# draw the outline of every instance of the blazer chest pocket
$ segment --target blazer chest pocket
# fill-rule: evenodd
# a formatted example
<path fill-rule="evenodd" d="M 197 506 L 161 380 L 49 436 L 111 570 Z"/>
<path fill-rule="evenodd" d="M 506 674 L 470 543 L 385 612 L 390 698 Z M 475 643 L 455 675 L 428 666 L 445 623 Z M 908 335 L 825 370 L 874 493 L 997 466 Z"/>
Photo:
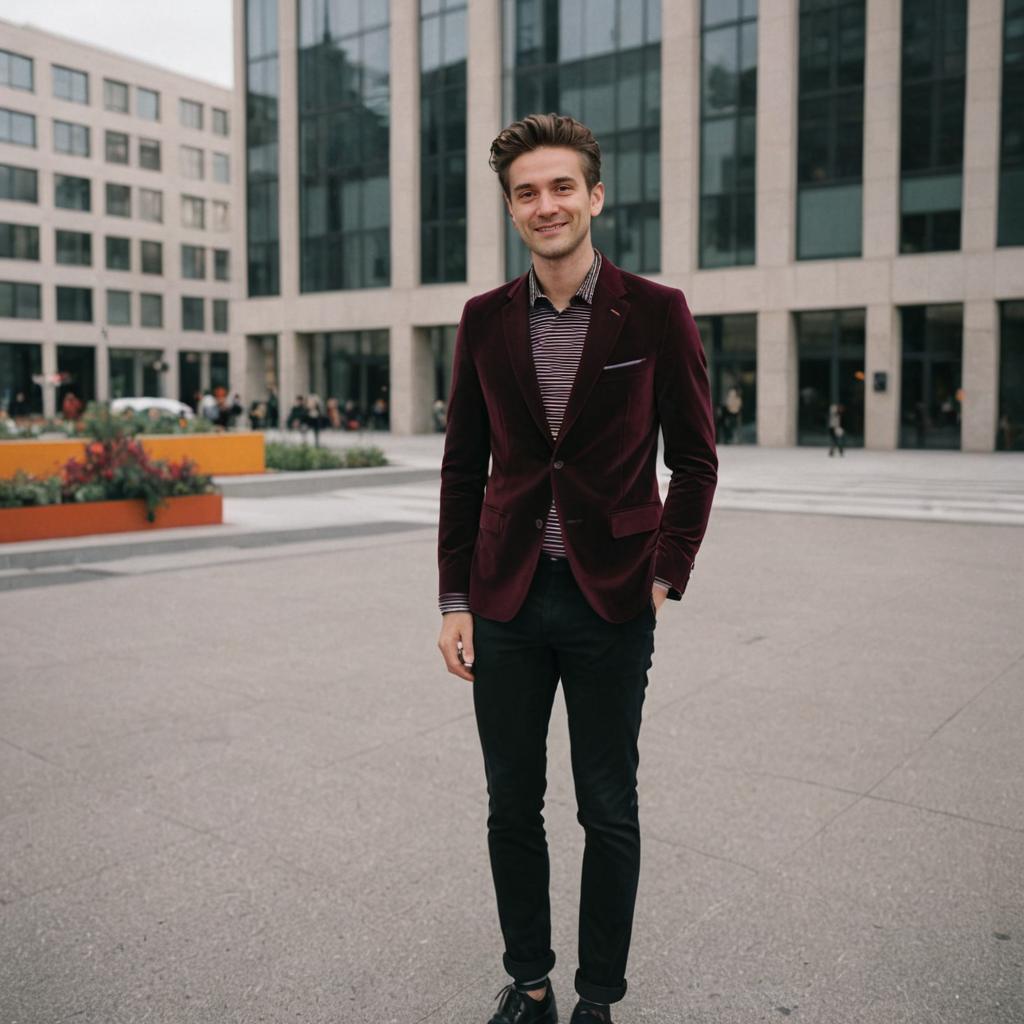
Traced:
<path fill-rule="evenodd" d="M 610 512 L 609 517 L 611 533 L 614 538 L 619 538 L 645 532 L 650 532 L 659 528 L 662 514 L 662 507 L 660 502 L 653 502 Z"/>
<path fill-rule="evenodd" d="M 488 504 L 484 503 L 481 508 L 479 523 L 479 529 L 483 531 L 498 535 L 502 532 L 505 518 L 504 514 Z"/>
<path fill-rule="evenodd" d="M 598 382 L 609 382 L 630 377 L 646 370 L 647 357 L 638 357 L 633 359 L 617 361 L 604 366 L 598 378 Z"/>

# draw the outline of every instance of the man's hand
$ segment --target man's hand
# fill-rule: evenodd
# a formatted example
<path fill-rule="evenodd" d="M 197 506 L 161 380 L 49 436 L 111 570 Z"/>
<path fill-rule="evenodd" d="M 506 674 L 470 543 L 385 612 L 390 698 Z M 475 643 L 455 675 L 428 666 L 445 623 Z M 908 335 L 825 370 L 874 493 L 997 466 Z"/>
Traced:
<path fill-rule="evenodd" d="M 656 614 L 659 612 L 662 605 L 668 598 L 668 591 L 660 586 L 654 586 L 652 589 L 652 601 L 653 599 Z"/>
<path fill-rule="evenodd" d="M 473 633 L 473 620 L 471 612 L 450 612 L 443 615 L 443 622 L 438 644 L 449 672 L 468 681 L 473 681 L 472 667 L 474 662 Z"/>

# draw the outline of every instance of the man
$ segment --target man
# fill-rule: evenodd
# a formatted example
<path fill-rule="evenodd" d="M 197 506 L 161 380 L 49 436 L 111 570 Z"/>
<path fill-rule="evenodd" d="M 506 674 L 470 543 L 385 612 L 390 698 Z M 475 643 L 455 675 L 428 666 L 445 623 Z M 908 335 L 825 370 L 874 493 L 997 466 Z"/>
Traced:
<path fill-rule="evenodd" d="M 707 524 L 718 470 L 705 356 L 682 293 L 621 271 L 592 247 L 590 224 L 603 206 L 599 147 L 588 128 L 569 117 L 535 114 L 507 127 L 491 145 L 491 166 L 498 174 L 511 220 L 533 256 L 526 276 L 467 302 L 457 337 L 442 473 L 439 542 L 441 649 L 449 671 L 471 682 L 489 795 L 488 844 L 505 950 L 504 965 L 514 982 L 502 991 L 491 1024 L 555 1024 L 558 1015 L 548 974 L 556 961 L 550 944 L 549 865 L 542 815 L 548 722 L 557 683 L 562 682 L 568 716 L 578 817 L 585 831 L 574 1024 L 610 1024 L 610 1004 L 623 998 L 640 858 L 636 787 L 637 741 L 657 614 L 665 598 L 681 599 Z M 672 477 L 663 509 L 656 477 L 659 426 Z"/>

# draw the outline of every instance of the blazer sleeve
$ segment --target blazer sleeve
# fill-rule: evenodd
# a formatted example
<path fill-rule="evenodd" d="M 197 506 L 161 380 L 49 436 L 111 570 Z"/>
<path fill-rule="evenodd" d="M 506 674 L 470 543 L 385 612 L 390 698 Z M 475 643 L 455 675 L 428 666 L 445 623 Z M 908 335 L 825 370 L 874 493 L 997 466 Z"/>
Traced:
<path fill-rule="evenodd" d="M 468 594 L 471 563 L 478 530 L 480 512 L 487 479 L 490 454 L 490 422 L 479 379 L 468 341 L 470 308 L 467 303 L 457 333 L 447 417 L 445 444 L 441 472 L 438 548 L 439 583 L 439 600 L 443 596 Z"/>
<path fill-rule="evenodd" d="M 674 290 L 655 368 L 656 403 L 664 439 L 664 462 L 672 474 L 663 510 L 655 564 L 655 576 L 670 583 L 669 598 L 679 600 L 686 587 L 707 527 L 717 480 L 717 460 L 714 423 L 706 358 L 699 334 L 682 292 Z"/>

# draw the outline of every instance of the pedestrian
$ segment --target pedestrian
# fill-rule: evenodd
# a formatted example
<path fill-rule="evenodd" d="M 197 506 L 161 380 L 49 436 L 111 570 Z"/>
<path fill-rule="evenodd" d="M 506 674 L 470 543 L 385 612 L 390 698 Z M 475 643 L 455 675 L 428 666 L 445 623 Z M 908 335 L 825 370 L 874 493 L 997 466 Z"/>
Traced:
<path fill-rule="evenodd" d="M 266 425 L 270 428 L 277 429 L 279 421 L 279 409 L 276 391 L 273 387 L 269 387 L 266 402 Z"/>
<path fill-rule="evenodd" d="M 31 406 L 27 399 L 24 391 L 17 391 L 11 404 L 10 413 L 13 419 L 18 419 L 28 417 L 31 413 Z"/>
<path fill-rule="evenodd" d="M 199 414 L 210 423 L 217 424 L 220 418 L 221 413 L 220 404 L 214 396 L 210 389 L 206 389 L 203 393 L 199 403 Z"/>
<path fill-rule="evenodd" d="M 707 362 L 683 293 L 621 270 L 591 245 L 591 221 L 603 207 L 599 146 L 588 128 L 569 116 L 530 115 L 504 129 L 491 145 L 491 167 L 497 172 L 511 221 L 532 254 L 526 275 L 466 303 L 457 337 L 441 481 L 438 557 L 442 626 L 438 644 L 450 673 L 471 682 L 489 797 L 488 845 L 510 985 L 503 989 L 491 1024 L 548 1024 L 558 1020 L 553 989 L 548 854 L 541 812 L 546 783 L 545 750 L 550 710 L 560 680 L 567 709 L 578 817 L 585 834 L 573 1024 L 611 1024 L 611 1004 L 623 999 L 640 860 L 636 781 L 640 719 L 658 614 L 665 598 L 681 599 L 707 525 L 718 472 Z M 663 509 L 656 467 L 659 428 L 671 479 Z"/>
<path fill-rule="evenodd" d="M 81 414 L 83 409 L 83 404 L 76 394 L 73 390 L 69 390 L 63 397 L 61 409 L 64 419 L 71 421 L 77 420 Z"/>
<path fill-rule="evenodd" d="M 829 456 L 833 457 L 837 447 L 841 458 L 844 454 L 843 444 L 844 432 L 842 424 L 842 418 L 843 406 L 834 403 L 829 406 L 828 419 L 828 425 L 830 440 Z"/>
<path fill-rule="evenodd" d="M 307 399 L 306 404 L 306 423 L 309 428 L 313 430 L 315 447 L 319 447 L 319 434 L 325 423 L 325 417 L 320 397 L 316 394 L 310 394 Z"/>
<path fill-rule="evenodd" d="M 304 396 L 300 394 L 296 396 L 294 403 L 289 412 L 285 427 L 289 430 L 297 429 L 301 431 L 305 431 L 307 411 L 306 404 Z"/>

